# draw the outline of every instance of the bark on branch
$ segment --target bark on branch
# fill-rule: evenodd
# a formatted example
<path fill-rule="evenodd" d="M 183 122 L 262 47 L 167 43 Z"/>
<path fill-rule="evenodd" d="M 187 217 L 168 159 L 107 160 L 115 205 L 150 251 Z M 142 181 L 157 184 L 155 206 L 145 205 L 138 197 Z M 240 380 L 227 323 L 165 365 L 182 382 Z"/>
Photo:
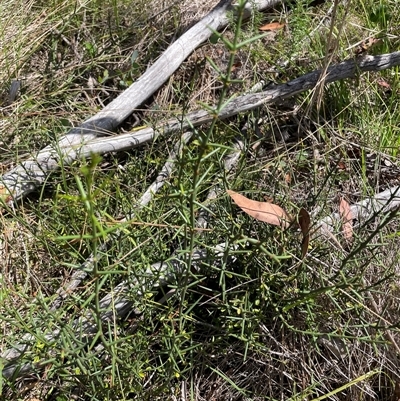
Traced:
<path fill-rule="evenodd" d="M 69 164 L 75 160 L 89 157 L 93 153 L 102 154 L 113 152 L 128 150 L 155 139 L 159 135 L 189 129 L 193 126 L 197 126 L 210 122 L 214 116 L 206 110 L 198 110 L 187 115 L 182 119 L 175 118 L 156 129 L 148 128 L 138 131 L 110 137 L 93 138 L 89 141 L 75 143 L 72 147 L 69 142 L 61 142 L 57 145 L 57 149 L 50 147 L 45 148 L 37 155 L 36 159 L 26 161 L 4 175 L 0 181 L 7 190 L 7 194 L 3 189 L 3 198 L 19 199 L 35 189 L 39 185 L 43 184 L 49 173 L 53 170 L 59 168 L 61 159 L 63 164 Z M 258 93 L 239 96 L 231 101 L 219 114 L 219 119 L 224 119 L 242 112 L 252 110 L 266 104 L 272 104 L 315 87 L 321 77 L 321 70 L 316 70 L 272 89 Z M 400 51 L 376 56 L 366 56 L 352 60 L 348 60 L 328 68 L 325 80 L 325 84 L 348 78 L 354 78 L 363 72 L 372 71 L 379 71 L 400 65 Z M 0 184 L 0 196 L 2 193 Z"/>
<path fill-rule="evenodd" d="M 174 42 L 167 49 L 160 57 L 143 75 L 118 97 L 107 105 L 104 109 L 86 121 L 78 127 L 72 129 L 54 145 L 50 145 L 40 151 L 34 159 L 27 160 L 3 176 L 0 180 L 0 197 L 7 200 L 20 199 L 44 184 L 49 173 L 59 168 L 65 161 L 61 159 L 65 154 L 65 149 L 79 147 L 100 136 L 112 132 L 139 106 L 155 92 L 178 68 L 185 59 L 202 43 L 210 37 L 214 30 L 219 30 L 228 24 L 228 13 L 234 10 L 231 0 L 221 0 L 215 8 Z M 271 7 L 281 0 L 253 0 L 247 3 L 245 11 L 245 17 L 249 17 L 254 9 L 261 10 Z M 66 163 L 72 158 L 67 158 Z"/>
<path fill-rule="evenodd" d="M 227 247 L 220 244 L 210 251 L 202 250 L 196 250 L 192 252 L 192 264 L 189 268 L 183 258 L 172 256 L 168 261 L 155 263 L 131 280 L 122 282 L 100 301 L 100 323 L 95 320 L 90 312 L 74 320 L 72 324 L 72 331 L 75 337 L 87 342 L 91 341 L 99 329 L 98 325 L 116 324 L 118 319 L 122 318 L 128 314 L 136 304 L 140 304 L 143 294 L 172 282 L 178 276 L 188 275 L 193 268 L 199 271 L 199 265 L 203 259 L 211 259 L 213 263 L 218 263 Z M 5 366 L 1 374 L 8 379 L 23 376 L 41 367 L 41 362 L 35 364 L 30 361 L 24 361 L 23 357 L 27 354 L 26 359 L 31 360 L 32 347 L 36 340 L 35 336 L 26 334 L 18 344 L 0 354 L 0 358 Z M 77 270 L 67 289 L 60 291 L 50 310 L 54 312 L 61 304 L 69 291 L 73 291 L 86 276 L 88 271 Z M 241 138 L 236 138 L 233 147 L 233 151 L 224 158 L 224 169 L 227 173 L 236 167 L 240 155 L 245 145 Z M 57 349 L 57 345 L 64 333 L 59 328 L 52 332 L 44 335 L 41 340 Z M 203 211 L 196 223 L 197 227 L 205 228 L 207 224 L 207 212 Z M 171 171 L 171 162 L 167 162 L 161 172 L 160 181 L 164 181 Z M 82 268 L 91 269 L 94 256 L 91 255 Z M 214 199 L 219 189 L 213 187 L 206 199 Z M 147 191 L 142 198 L 143 202 L 149 203 Z M 185 134 L 182 141 L 188 141 L 191 134 Z M 179 152 L 180 145 L 178 143 L 175 154 Z M 66 335 L 71 335 L 71 329 Z M 156 184 L 150 188 L 155 189 Z M 132 293 L 136 294 L 133 298 Z"/>
<path fill-rule="evenodd" d="M 177 276 L 185 276 L 192 269 L 198 270 L 200 262 L 207 259 L 207 263 L 216 264 L 226 253 L 234 250 L 225 244 L 220 244 L 207 250 L 201 249 L 195 250 L 192 254 L 192 266 L 188 267 L 182 258 L 174 257 L 167 261 L 155 263 L 139 276 L 129 282 L 125 281 L 120 284 L 100 301 L 101 315 L 102 324 L 115 324 L 117 319 L 121 318 L 131 311 L 135 303 L 139 304 L 143 294 L 165 285 L 176 279 Z M 400 207 L 400 187 L 395 187 L 378 194 L 372 198 L 368 198 L 351 206 L 352 211 L 359 224 L 367 220 Z M 24 376 L 36 368 L 40 368 L 40 363 L 35 365 L 22 359 L 25 353 L 29 352 L 36 340 L 33 335 L 25 335 L 20 343 L 7 350 L 0 355 L 4 367 L 2 373 L 4 377 L 9 379 L 13 377 Z M 90 312 L 80 318 L 75 320 L 72 325 L 75 331 L 75 335 L 82 341 L 83 337 L 88 342 L 99 329 Z M 335 224 L 341 220 L 340 214 L 334 213 L 315 224 L 322 229 L 333 231 Z M 56 330 L 44 336 L 50 348 L 56 345 L 63 333 L 61 330 Z M 66 334 L 71 336 L 71 330 Z M 135 292 L 136 299 L 132 298 Z"/>

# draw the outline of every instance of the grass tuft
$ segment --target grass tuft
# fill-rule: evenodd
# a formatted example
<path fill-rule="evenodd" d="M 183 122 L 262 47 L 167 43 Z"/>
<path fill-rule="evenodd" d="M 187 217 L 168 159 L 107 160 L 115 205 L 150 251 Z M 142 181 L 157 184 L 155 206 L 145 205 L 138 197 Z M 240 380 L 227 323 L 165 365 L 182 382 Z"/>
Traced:
<path fill-rule="evenodd" d="M 334 20 L 331 2 L 286 2 L 265 14 L 256 13 L 246 22 L 241 19 L 245 0 L 238 0 L 227 28 L 194 52 L 168 82 L 120 127 L 120 132 L 144 125 L 157 126 L 161 121 L 202 107 L 216 114 L 211 124 L 193 129 L 193 138 L 178 155 L 171 175 L 149 204 L 139 207 L 138 201 L 158 175 L 182 133 L 178 133 L 130 151 L 79 161 L 50 176 L 47 186 L 12 208 L 4 205 L 0 221 L 0 352 L 26 342 L 30 344 L 19 363 L 36 365 L 27 378 L 2 377 L 0 391 L 3 400 L 152 400 L 303 399 L 316 400 L 393 399 L 398 396 L 399 310 L 398 212 L 377 213 L 355 224 L 352 241 L 346 241 L 339 221 L 331 238 L 314 233 L 306 256 L 302 258 L 302 238 L 295 226 L 285 230 L 255 220 L 240 211 L 225 192 L 230 188 L 254 200 L 278 203 L 293 217 L 304 207 L 311 216 L 313 233 L 321 219 L 337 212 L 342 197 L 352 204 L 399 184 L 398 137 L 398 68 L 363 74 L 356 79 L 332 83 L 319 92 L 307 92 L 279 104 L 221 121 L 216 117 L 233 95 L 245 93 L 262 80 L 264 87 L 272 87 L 323 66 L 327 58 L 334 62 L 361 56 L 356 47 L 370 37 L 380 41 L 366 51 L 374 55 L 397 50 L 399 41 L 397 28 L 400 16 L 395 0 L 363 1 L 346 6 L 338 2 Z M 216 5 L 209 0 L 200 5 L 190 1 L 35 1 L 3 0 L 0 5 L 0 123 L 1 137 L 0 168 L 4 173 L 101 109 L 135 81 L 188 26 Z M 78 271 L 86 277 L 55 309 L 56 292 Z M 286 27 L 259 37 L 259 25 L 278 21 Z M 242 153 L 234 167 L 227 168 L 226 159 L 240 147 Z M 122 297 L 127 304 L 120 319 L 114 315 Z M 6 372 L 7 362 L 1 359 L 0 370 Z M 90 268 L 83 263 L 94 255 Z M 85 327 L 94 328 L 88 336 Z"/>

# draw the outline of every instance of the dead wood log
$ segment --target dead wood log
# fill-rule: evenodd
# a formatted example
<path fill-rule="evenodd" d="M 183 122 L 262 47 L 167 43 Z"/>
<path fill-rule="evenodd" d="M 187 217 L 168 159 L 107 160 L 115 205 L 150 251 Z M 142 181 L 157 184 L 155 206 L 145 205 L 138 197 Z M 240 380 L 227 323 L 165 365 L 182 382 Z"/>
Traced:
<path fill-rule="evenodd" d="M 396 210 L 400 208 L 400 186 L 390 188 L 372 197 L 351 205 L 350 209 L 352 216 L 359 226 L 366 221 L 372 219 L 376 216 L 381 216 L 386 213 Z M 338 224 L 341 224 L 342 218 L 339 213 L 332 213 L 332 214 L 324 218 L 317 225 L 322 233 L 327 232 L 334 232 Z"/>
<path fill-rule="evenodd" d="M 199 110 L 188 114 L 183 118 L 172 119 L 157 129 L 147 128 L 134 132 L 107 138 L 100 138 L 91 141 L 86 145 L 73 149 L 60 149 L 65 157 L 69 162 L 78 158 L 87 158 L 94 153 L 101 155 L 107 153 L 128 150 L 153 140 L 158 136 L 181 130 L 189 129 L 212 121 L 215 115 L 205 110 Z M 276 103 L 310 89 L 314 88 L 320 78 L 322 70 L 317 70 L 263 92 L 239 96 L 231 101 L 217 116 L 221 119 L 225 119 L 243 112 L 253 110 L 261 106 Z M 327 68 L 325 84 L 348 78 L 354 78 L 363 72 L 372 71 L 379 71 L 400 65 L 400 51 L 376 56 L 367 56 L 358 59 L 345 61 Z"/>
<path fill-rule="evenodd" d="M 239 107 L 242 111 L 251 110 L 265 103 L 281 99 L 314 87 L 319 78 L 320 72 L 316 71 L 266 92 L 242 96 L 232 101 L 222 112 L 220 118 L 232 116 Z M 378 56 L 367 56 L 360 60 L 353 61 L 349 60 L 329 68 L 326 79 L 327 83 L 340 79 L 353 77 L 360 71 L 377 71 L 400 64 L 400 51 L 390 54 Z M 352 206 L 352 213 L 360 219 L 378 215 L 390 209 L 397 208 L 400 204 L 400 188 L 396 187 L 377 195 L 373 198 L 367 199 Z M 103 321 L 113 321 L 118 317 L 124 316 L 131 308 L 133 303 L 124 296 L 132 287 L 132 283 L 121 283 L 115 290 L 104 298 L 101 302 L 102 309 L 107 311 L 101 315 Z M 0 356 L 5 364 L 2 375 L 7 378 L 28 373 L 35 367 L 30 363 L 22 364 L 17 360 L 23 356 L 34 340 L 32 336 L 24 338 L 25 343 L 18 344 L 6 351 Z M 167 283 L 171 277 L 182 273 L 183 262 L 176 259 L 170 261 L 156 264 L 144 273 L 147 285 L 137 281 L 143 288 L 138 293 L 139 297 L 145 287 L 149 290 L 155 286 Z M 93 318 L 86 317 L 76 322 L 81 333 L 93 333 L 97 325 L 93 322 Z M 208 112 L 200 111 L 191 114 L 197 125 L 208 121 L 212 117 Z M 177 119 L 167 125 L 166 131 L 182 129 L 187 122 L 181 123 Z M 339 218 L 335 214 L 321 221 L 321 226 L 326 225 L 330 231 L 333 226 L 333 222 Z M 204 258 L 207 253 L 202 250 L 196 250 L 193 261 Z M 55 341 L 60 334 L 58 330 L 45 337 L 50 341 Z M 123 140 L 132 142 L 133 135 L 125 134 Z M 146 135 L 155 136 L 155 130 L 147 129 Z M 99 140 L 94 141 L 94 146 L 98 145 Z"/>
<path fill-rule="evenodd" d="M 38 185 L 43 184 L 49 172 L 59 167 L 59 159 L 64 164 L 68 164 L 75 160 L 82 158 L 88 158 L 94 153 L 101 154 L 128 150 L 155 139 L 158 135 L 164 135 L 176 131 L 184 130 L 210 122 L 214 117 L 211 113 L 205 110 L 198 110 L 187 115 L 182 119 L 175 118 L 156 129 L 148 128 L 138 131 L 110 137 L 102 137 L 72 146 L 68 143 L 58 143 L 57 153 L 53 148 L 47 147 L 40 152 L 35 160 L 28 160 L 7 173 L 0 180 L 8 191 L 3 193 L 3 198 L 14 199 L 19 199 L 35 189 Z M 317 70 L 271 89 L 258 93 L 239 96 L 231 101 L 219 114 L 219 119 L 224 119 L 240 113 L 255 109 L 263 105 L 275 103 L 315 87 L 321 77 L 321 70 Z M 400 51 L 376 56 L 367 56 L 346 61 L 329 67 L 326 73 L 325 84 L 344 79 L 357 77 L 360 73 L 370 71 L 379 71 L 400 65 Z M 2 191 L 0 185 L 0 196 Z"/>
<path fill-rule="evenodd" d="M 219 30 L 228 24 L 228 13 L 235 10 L 231 0 L 221 0 L 213 10 L 176 40 L 144 74 L 126 90 L 97 114 L 90 118 L 78 127 L 72 129 L 54 145 L 49 145 L 37 154 L 35 158 L 23 162 L 0 179 L 0 196 L 5 200 L 19 199 L 33 191 L 39 186 L 44 184 L 49 173 L 57 169 L 63 164 L 68 164 L 68 158 L 64 161 L 65 149 L 72 148 L 78 148 L 96 137 L 110 134 L 140 105 L 154 93 L 178 68 L 185 59 L 202 43 L 210 37 L 214 30 Z M 253 9 L 262 10 L 281 2 L 280 0 L 252 0 L 246 4 L 245 16 L 250 16 Z"/>
<path fill-rule="evenodd" d="M 189 268 L 182 257 L 171 257 L 168 261 L 155 263 L 141 274 L 129 281 L 125 281 L 116 286 L 113 291 L 104 297 L 99 304 L 101 312 L 100 319 L 102 325 L 115 324 L 117 320 L 122 318 L 132 311 L 135 303 L 139 305 L 144 294 L 157 288 L 165 286 L 177 277 L 187 275 L 192 269 L 199 270 L 199 265 L 203 259 L 211 259 L 212 263 L 218 263 L 218 259 L 222 258 L 227 249 L 225 244 L 219 244 L 212 250 L 194 250 L 191 255 L 192 264 Z M 36 340 L 35 336 L 26 334 L 18 344 L 0 354 L 0 359 L 5 366 L 2 372 L 3 377 L 9 379 L 24 376 L 41 367 L 41 362 L 35 363 L 24 361 L 24 355 L 28 354 L 26 358 L 32 360 L 29 355 Z M 50 310 L 54 312 L 59 307 L 70 292 L 75 290 L 87 275 L 86 269 L 92 270 L 94 257 L 92 254 L 85 262 L 81 270 L 76 271 L 67 287 L 59 290 Z M 79 340 L 89 342 L 98 331 L 98 324 L 90 313 L 75 320 L 72 325 L 72 331 Z M 240 156 L 244 148 L 243 138 L 236 138 L 232 150 L 224 159 L 224 169 L 227 173 L 236 167 Z M 56 346 L 57 342 L 63 334 L 61 330 L 58 329 L 42 337 L 48 345 Z M 161 172 L 161 181 L 166 181 L 166 176 L 170 176 L 172 164 L 168 160 Z M 207 212 L 202 211 L 196 223 L 197 227 L 205 228 L 207 224 Z M 219 191 L 216 187 L 212 187 L 207 199 L 213 200 Z M 150 201 L 147 190 L 142 199 L 146 204 Z M 171 156 L 176 156 L 181 147 L 179 143 Z M 182 141 L 189 141 L 191 133 L 182 136 Z M 159 188 L 152 185 L 151 188 Z"/>
<path fill-rule="evenodd" d="M 154 196 L 170 177 L 173 171 L 175 164 L 183 149 L 183 146 L 189 142 L 193 134 L 192 132 L 186 132 L 181 137 L 169 155 L 167 162 L 164 165 L 153 183 L 149 187 L 136 203 L 133 209 L 135 210 L 121 220 L 121 223 L 131 220 L 135 217 L 135 213 L 149 204 Z M 57 296 L 53 301 L 50 308 L 51 312 L 57 310 L 71 293 L 75 290 L 93 269 L 95 259 L 98 261 L 106 250 L 110 239 L 105 239 L 107 240 L 100 245 L 96 255 L 92 253 L 78 268 L 74 270 L 72 276 L 67 284 L 57 290 L 56 294 Z"/>
<path fill-rule="evenodd" d="M 143 294 L 168 284 L 178 276 L 188 275 L 188 267 L 182 258 L 173 257 L 168 261 L 155 263 L 141 275 L 128 282 L 122 282 L 111 292 L 100 301 L 101 315 L 101 323 L 106 324 L 115 324 L 117 320 L 127 315 L 135 305 L 133 294 L 137 297 L 135 301 L 139 303 Z M 351 206 L 354 216 L 361 222 L 377 216 L 394 209 L 400 207 L 400 187 L 395 187 L 378 194 L 372 198 L 368 198 Z M 4 377 L 9 379 L 25 375 L 40 367 L 40 363 L 36 364 L 23 362 L 23 357 L 31 348 L 36 338 L 31 335 L 25 335 L 20 343 L 7 350 L 0 355 L 4 367 L 2 373 Z M 89 313 L 74 321 L 73 325 L 76 335 L 80 341 L 89 341 L 98 330 L 98 326 L 92 315 Z M 202 260 L 211 259 L 215 264 L 227 252 L 232 252 L 225 244 L 219 244 L 212 249 L 206 250 L 195 250 L 192 254 L 192 268 L 197 270 Z M 336 222 L 341 220 L 339 214 L 334 213 L 316 224 L 316 226 L 332 230 Z M 44 336 L 48 343 L 55 346 L 59 337 L 63 334 L 61 330 L 56 330 Z"/>

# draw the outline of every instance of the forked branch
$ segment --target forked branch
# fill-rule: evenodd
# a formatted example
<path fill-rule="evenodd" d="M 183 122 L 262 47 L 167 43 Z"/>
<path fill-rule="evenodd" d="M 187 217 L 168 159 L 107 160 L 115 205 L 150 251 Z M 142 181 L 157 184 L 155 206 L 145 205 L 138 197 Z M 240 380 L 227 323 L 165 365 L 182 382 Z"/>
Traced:
<path fill-rule="evenodd" d="M 182 119 L 172 119 L 154 129 L 149 127 L 142 130 L 109 137 L 91 138 L 91 140 L 72 145 L 68 142 L 61 141 L 56 149 L 48 147 L 39 152 L 36 158 L 24 162 L 4 175 L 0 180 L 0 196 L 7 200 L 19 199 L 43 184 L 49 173 L 59 167 L 61 163 L 67 165 L 78 159 L 88 158 L 94 153 L 101 155 L 107 153 L 128 150 L 155 139 L 158 135 L 165 135 L 175 131 L 184 130 L 210 122 L 213 118 L 213 114 L 206 110 L 198 110 L 187 115 Z M 266 104 L 272 104 L 300 93 L 314 88 L 320 78 L 321 70 L 317 70 L 271 89 L 258 93 L 239 96 L 231 101 L 219 114 L 219 119 L 225 119 L 240 113 L 255 109 Z M 400 65 L 400 51 L 376 56 L 367 56 L 353 60 L 348 60 L 328 68 L 325 80 L 326 84 L 344 79 L 357 77 L 360 73 L 370 71 L 379 71 Z"/>

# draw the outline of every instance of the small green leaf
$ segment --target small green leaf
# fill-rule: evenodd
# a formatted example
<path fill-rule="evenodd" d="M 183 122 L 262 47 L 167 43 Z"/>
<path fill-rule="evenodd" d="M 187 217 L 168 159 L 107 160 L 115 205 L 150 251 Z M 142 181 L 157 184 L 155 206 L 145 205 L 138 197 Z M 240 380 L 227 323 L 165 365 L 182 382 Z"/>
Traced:
<path fill-rule="evenodd" d="M 138 50 L 134 50 L 132 54 L 130 59 L 131 61 L 131 62 L 132 67 L 134 63 L 138 57 L 139 53 Z"/>
<path fill-rule="evenodd" d="M 217 44 L 218 41 L 220 37 L 220 35 L 216 33 L 213 33 L 210 38 L 209 40 L 211 44 L 215 44 L 213 45 Z"/>

